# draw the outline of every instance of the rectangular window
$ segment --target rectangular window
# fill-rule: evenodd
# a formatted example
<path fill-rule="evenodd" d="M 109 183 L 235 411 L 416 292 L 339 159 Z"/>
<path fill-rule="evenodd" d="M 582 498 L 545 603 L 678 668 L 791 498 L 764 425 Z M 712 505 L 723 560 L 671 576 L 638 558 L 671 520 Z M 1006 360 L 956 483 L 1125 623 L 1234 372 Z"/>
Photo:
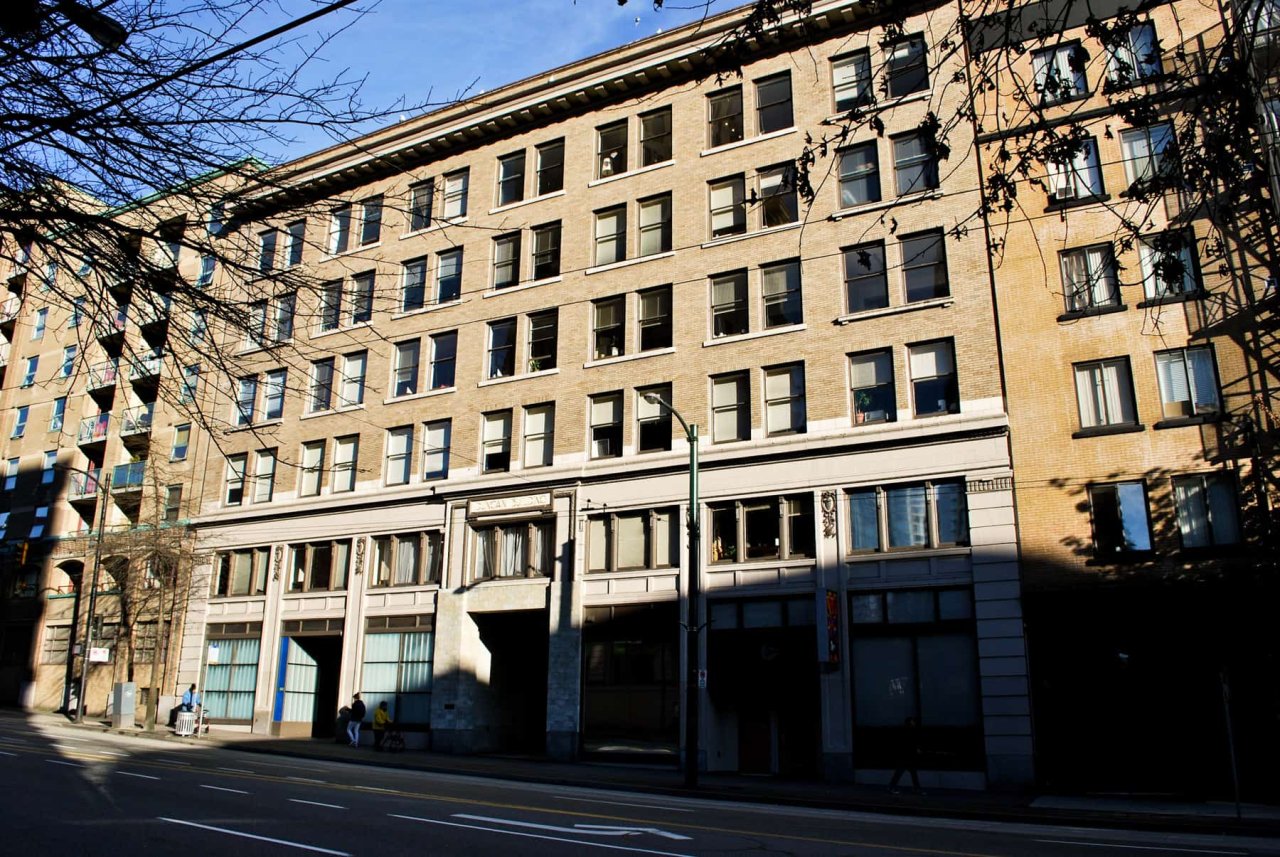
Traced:
<path fill-rule="evenodd" d="M 736 175 L 710 184 L 710 205 L 711 237 L 715 238 L 744 233 L 746 229 L 745 182 L 743 175 Z"/>
<path fill-rule="evenodd" d="M 712 322 L 712 332 L 714 337 L 738 335 L 747 333 L 749 329 L 747 294 L 747 276 L 745 271 L 713 277 L 711 286 Z"/>
<path fill-rule="evenodd" d="M 1080 312 L 1103 307 L 1117 306 L 1119 302 L 1119 291 L 1111 245 L 1098 245 L 1093 247 L 1081 248 L 1062 252 L 1060 258 L 1067 312 Z"/>
<path fill-rule="evenodd" d="M 524 433 L 523 466 L 527 468 L 548 466 L 552 464 L 554 452 L 554 435 L 555 407 L 553 403 L 527 406 L 524 410 Z"/>
<path fill-rule="evenodd" d="M 537 164 L 537 195 L 543 195 L 563 190 L 564 168 L 564 142 L 563 138 L 537 146 L 536 150 Z"/>
<path fill-rule="evenodd" d="M 832 59 L 832 82 L 835 100 L 835 110 L 842 112 L 870 103 L 875 99 L 871 86 L 871 68 L 869 51 L 862 50 Z"/>
<path fill-rule="evenodd" d="M 309 412 L 314 413 L 329 410 L 332 404 L 332 399 L 335 363 L 333 358 L 325 358 L 312 363 L 311 381 L 309 395 Z"/>
<path fill-rule="evenodd" d="M 497 205 L 502 206 L 521 201 L 524 197 L 525 159 L 524 150 L 499 158 L 498 164 L 498 184 Z"/>
<path fill-rule="evenodd" d="M 320 331 L 324 332 L 338 329 L 341 320 L 343 282 L 339 280 L 324 283 L 321 287 L 320 300 Z"/>
<path fill-rule="evenodd" d="M 393 586 L 408 586 L 438 583 L 440 579 L 442 541 L 440 532 L 424 532 L 375 537 L 373 541 L 373 580 L 371 585 L 376 587 Z M 386 635 L 368 635 L 367 640 Z"/>
<path fill-rule="evenodd" d="M 639 116 L 640 130 L 641 168 L 672 160 L 672 141 L 671 108 L 667 107 L 645 113 Z"/>
<path fill-rule="evenodd" d="M 290 566 L 288 586 L 290 592 L 342 590 L 346 588 L 351 546 L 350 541 L 324 542 L 290 544 Z M 285 711 L 289 711 L 291 691 L 286 691 Z"/>
<path fill-rule="evenodd" d="M 383 197 L 379 195 L 365 200 L 361 205 L 362 216 L 361 221 L 361 231 L 360 242 L 361 246 L 367 246 L 380 241 L 383 202 Z"/>
<path fill-rule="evenodd" d="M 591 396 L 590 403 L 591 457 L 595 459 L 617 457 L 622 454 L 622 394 L 616 392 Z"/>
<path fill-rule="evenodd" d="M 846 298 L 849 313 L 884 308 L 889 306 L 884 247 L 882 242 L 849 248 L 843 251 Z"/>
<path fill-rule="evenodd" d="M 354 325 L 372 320 L 373 303 L 375 288 L 375 272 L 370 271 L 352 276 L 351 314 L 351 321 Z"/>
<path fill-rule="evenodd" d="M 929 78 L 929 72 L 925 42 L 922 36 L 916 35 L 885 48 L 886 93 L 889 98 L 896 98 L 927 89 Z"/>
<path fill-rule="evenodd" d="M 337 255 L 345 252 L 350 248 L 352 210 L 350 204 L 333 209 L 330 216 L 329 251 L 330 255 Z"/>
<path fill-rule="evenodd" d="M 511 233 L 494 239 L 493 284 L 493 289 L 501 289 L 515 286 L 519 281 L 520 233 Z"/>
<path fill-rule="evenodd" d="M 448 477 L 451 440 L 451 418 L 423 423 L 423 480 L 443 479 Z"/>
<path fill-rule="evenodd" d="M 427 727 L 431 725 L 432 693 L 432 661 L 434 646 L 434 634 L 428 631 L 399 633 L 370 633 L 366 637 L 361 684 L 367 704 L 374 711 L 383 700 L 388 704 L 390 714 L 396 724 Z M 427 533 L 427 537 L 439 541 L 439 534 Z"/>
<path fill-rule="evenodd" d="M 73 328 L 78 327 L 85 314 L 86 299 L 83 297 L 77 297 L 72 299 L 72 311 L 68 323 L 68 327 Z M 117 324 L 117 329 L 122 325 L 123 320 L 120 313 L 116 316 L 119 320 Z"/>
<path fill-rule="evenodd" d="M 316 496 L 320 494 L 324 464 L 325 441 L 321 441 L 305 442 L 302 447 L 301 463 L 300 496 Z"/>
<path fill-rule="evenodd" d="M 1194 251 L 1195 241 L 1191 234 L 1180 231 L 1171 231 L 1142 238 L 1139 243 L 1140 262 L 1146 297 L 1153 300 L 1196 294 L 1202 290 Z"/>
<path fill-rule="evenodd" d="M 893 137 L 893 144 L 897 194 L 902 195 L 938 188 L 939 182 L 936 154 L 926 135 L 920 131 Z"/>
<path fill-rule="evenodd" d="M 206 717 L 251 722 L 253 715 L 260 646 L 259 638 L 220 640 L 220 646 L 224 653 L 219 663 L 208 665 L 203 705 Z"/>
<path fill-rule="evenodd" d="M 489 322 L 489 344 L 487 378 L 512 377 L 515 373 L 515 351 L 517 323 L 515 318 Z"/>
<path fill-rule="evenodd" d="M 533 228 L 534 245 L 533 250 L 533 280 L 541 280 L 559 276 L 561 263 L 561 223 L 557 222 Z"/>
<path fill-rule="evenodd" d="M 401 311 L 408 312 L 421 309 L 425 306 L 426 292 L 427 260 L 423 258 L 405 262 L 402 267 Z"/>
<path fill-rule="evenodd" d="M 712 378 L 712 438 L 715 443 L 745 440 L 750 439 L 750 399 L 748 378 L 745 371 Z"/>
<path fill-rule="evenodd" d="M 63 357 L 59 371 L 59 377 L 64 378 L 69 378 L 72 374 L 77 353 L 78 348 L 74 344 L 63 347 Z"/>
<path fill-rule="evenodd" d="M 194 309 L 191 315 L 191 325 L 189 331 L 189 341 L 193 346 L 204 342 L 208 329 L 207 313 L 202 309 Z"/>
<path fill-rule="evenodd" d="M 759 171 L 759 188 L 762 223 L 763 228 L 777 227 L 797 222 L 799 217 L 793 167 L 789 165 Z"/>
<path fill-rule="evenodd" d="M 425 181 L 413 184 L 409 189 L 409 231 L 414 232 L 428 228 L 431 224 L 435 184 L 434 179 L 429 179 Z"/>
<path fill-rule="evenodd" d="M 436 302 L 440 304 L 447 303 L 459 300 L 461 295 L 463 251 L 460 247 L 452 250 L 444 251 L 437 255 L 437 263 Z"/>
<path fill-rule="evenodd" d="M 469 169 L 463 169 L 444 176 L 443 215 L 444 219 L 457 219 L 467 216 L 467 197 L 469 181 Z"/>
<path fill-rule="evenodd" d="M 201 264 L 196 285 L 199 287 L 209 287 L 212 283 L 216 265 L 216 258 L 213 254 L 205 253 L 201 257 Z"/>
<path fill-rule="evenodd" d="M 267 300 L 252 302 L 248 308 L 248 323 L 244 348 L 257 348 L 263 346 L 266 328 L 267 308 Z"/>
<path fill-rule="evenodd" d="M 756 133 L 764 134 L 789 128 L 793 125 L 791 78 L 789 72 L 785 72 L 756 81 L 757 121 Z"/>
<path fill-rule="evenodd" d="M 1139 193 L 1149 190 L 1172 186 L 1171 179 L 1177 174 L 1177 163 L 1174 132 L 1171 124 L 1166 122 L 1142 128 L 1131 129 L 1121 132 L 1121 143 L 1127 180 L 1130 184 L 1130 193 Z"/>
<path fill-rule="evenodd" d="M 455 376 L 457 341 L 457 335 L 456 330 L 433 335 L 431 339 L 432 352 L 431 359 L 431 389 L 445 389 L 455 386 Z"/>
<path fill-rule="evenodd" d="M 171 485 L 166 488 L 163 510 L 163 521 L 167 523 L 173 523 L 179 521 L 181 514 L 181 506 L 183 489 L 183 485 Z"/>
<path fill-rule="evenodd" d="M 274 325 L 273 338 L 275 342 L 285 342 L 292 339 L 296 304 L 296 293 L 289 292 L 276 296 L 274 304 Z"/>
<path fill-rule="evenodd" d="M 185 403 L 194 401 L 199 380 L 200 364 L 193 364 L 184 367 L 179 399 L 181 403 Z"/>
<path fill-rule="evenodd" d="M 1163 415 L 1167 419 L 1214 415 L 1220 411 L 1217 376 L 1213 352 L 1209 347 L 1200 346 L 1156 353 L 1155 357 Z"/>
<path fill-rule="evenodd" d="M 741 87 L 734 87 L 708 96 L 708 104 L 709 146 L 713 148 L 743 140 L 743 108 Z"/>
<path fill-rule="evenodd" d="M 256 453 L 255 460 L 253 498 L 253 503 L 263 503 L 270 502 L 273 497 L 276 462 L 276 450 L 260 450 Z"/>
<path fill-rule="evenodd" d="M 1234 478 L 1228 472 L 1175 476 L 1172 481 L 1182 548 L 1197 548 L 1237 544 L 1240 540 L 1238 513 L 1239 505 Z"/>
<path fill-rule="evenodd" d="M 268 420 L 279 419 L 283 417 L 287 370 L 282 368 L 267 372 L 265 376 L 264 391 L 264 418 Z"/>
<path fill-rule="evenodd" d="M 1085 429 L 1117 425 L 1136 424 L 1136 413 L 1128 358 L 1114 358 L 1105 360 L 1075 365 L 1074 370 L 1081 427 Z"/>
<path fill-rule="evenodd" d="M 626 206 L 618 206 L 595 213 L 595 243 L 594 264 L 598 266 L 626 260 Z"/>
<path fill-rule="evenodd" d="M 671 286 L 662 286 L 639 292 L 639 348 L 641 352 L 657 349 L 670 348 L 672 343 Z"/>
<path fill-rule="evenodd" d="M 1047 167 L 1049 190 L 1052 201 L 1061 202 L 1103 196 L 1104 189 L 1096 140 L 1090 137 L 1075 144 L 1074 151 L 1064 152 L 1062 160 L 1048 160 Z"/>
<path fill-rule="evenodd" d="M 806 426 L 805 379 L 803 363 L 764 369 L 766 414 L 766 430 L 769 435 L 804 433 Z"/>
<path fill-rule="evenodd" d="M 339 397 L 339 405 L 344 407 L 362 404 L 364 391 L 367 366 L 367 352 L 362 351 L 349 354 L 344 356 L 343 374 Z"/>
<path fill-rule="evenodd" d="M 1145 485 L 1142 481 L 1095 485 L 1088 487 L 1095 556 L 1102 561 L 1127 554 L 1152 550 Z"/>
<path fill-rule="evenodd" d="M 940 340 L 932 342 L 909 345 L 908 350 L 915 415 L 918 417 L 960 412 L 960 406 L 952 340 Z"/>
<path fill-rule="evenodd" d="M 967 501 L 964 482 L 952 481 L 851 490 L 847 493 L 850 517 L 850 535 L 849 552 L 853 554 L 893 549 L 922 549 L 966 545 L 969 540 Z"/>
<path fill-rule="evenodd" d="M 627 151 L 627 120 L 622 120 L 597 128 L 598 145 L 596 179 L 603 178 L 627 172 Z"/>
<path fill-rule="evenodd" d="M 386 473 L 385 480 L 387 485 L 408 484 L 412 472 L 413 426 L 403 426 L 389 429 L 386 436 Z"/>
<path fill-rule="evenodd" d="M 884 350 L 850 355 L 851 395 L 855 425 L 878 422 L 888 422 L 896 420 L 896 399 L 892 351 Z"/>
<path fill-rule="evenodd" d="M 639 201 L 639 256 L 645 256 L 670 251 L 672 247 L 671 196 L 669 193 Z"/>
<path fill-rule="evenodd" d="M 60 432 L 64 424 L 67 400 L 66 396 L 54 398 L 51 413 L 50 421 L 48 431 L 53 432 Z"/>
<path fill-rule="evenodd" d="M 1032 58 L 1035 91 L 1039 93 L 1043 104 L 1053 104 L 1084 96 L 1088 91 L 1085 68 L 1088 58 L 1078 42 L 1069 42 L 1034 52 Z"/>
<path fill-rule="evenodd" d="M 243 426 L 251 424 L 254 418 L 254 410 L 257 397 L 257 388 L 258 382 L 255 375 L 239 379 L 237 393 L 236 410 L 233 421 L 235 426 Z"/>
<path fill-rule="evenodd" d="M 900 243 L 904 276 L 905 299 L 907 303 L 949 296 L 949 285 L 942 231 L 935 231 L 902 238 Z"/>
<path fill-rule="evenodd" d="M 635 409 L 637 429 L 637 448 L 639 452 L 666 451 L 672 449 L 672 434 L 671 413 L 669 409 L 651 398 L 656 397 L 669 404 L 672 400 L 671 384 L 664 384 L 636 389 L 636 398 Z"/>
<path fill-rule="evenodd" d="M 1137 82 L 1153 80 L 1161 76 L 1162 72 L 1160 53 L 1154 25 L 1150 22 L 1142 22 L 1132 26 L 1120 43 L 1108 46 L 1108 81 L 1115 87 L 1124 87 Z"/>
<path fill-rule="evenodd" d="M 42 340 L 46 329 L 48 312 L 48 307 L 42 307 L 36 311 L 32 327 L 30 340 L 35 341 Z"/>
<path fill-rule="evenodd" d="M 676 512 L 672 509 L 650 509 L 595 517 L 588 519 L 588 572 L 620 571 L 674 567 L 677 563 L 678 538 L 671 538 L 676 526 Z"/>
<path fill-rule="evenodd" d="M 395 346 L 395 352 L 392 383 L 392 396 L 397 397 L 416 394 L 418 390 L 420 353 L 420 341 L 415 339 L 410 341 L 399 343 Z"/>
<path fill-rule="evenodd" d="M 241 505 L 243 501 L 248 454 L 242 453 L 233 455 L 227 457 L 226 461 L 224 505 L 231 506 Z"/>
<path fill-rule="evenodd" d="M 853 147 L 840 153 L 839 172 L 840 206 L 846 208 L 881 201 L 881 189 L 878 159 L 878 145 L 874 140 Z"/>
<path fill-rule="evenodd" d="M 594 359 L 598 360 L 625 354 L 625 296 L 618 296 L 593 302 Z"/>
<path fill-rule="evenodd" d="M 35 379 L 38 371 L 39 357 L 37 356 L 26 357 L 24 370 L 21 383 L 22 388 L 34 386 Z"/>
<path fill-rule="evenodd" d="M 803 322 L 800 261 L 794 260 L 762 267 L 762 287 L 764 327 L 769 328 L 799 324 Z"/>
<path fill-rule="evenodd" d="M 546 371 L 557 367 L 558 311 L 553 309 L 536 313 L 531 313 L 528 317 L 529 332 L 528 355 L 528 372 Z"/>
<path fill-rule="evenodd" d="M 7 459 L 4 475 L 3 491 L 13 491 L 15 488 L 20 466 L 20 458 L 14 458 Z"/>
<path fill-rule="evenodd" d="M 481 457 L 482 471 L 486 473 L 503 472 L 510 470 L 511 434 L 511 410 L 504 410 L 483 415 L 482 453 Z"/>
<path fill-rule="evenodd" d="M 549 521 L 530 522 L 517 522 L 475 529 L 477 543 L 475 573 L 475 579 L 550 577 L 552 567 L 553 524 Z"/>
<path fill-rule="evenodd" d="M 289 267 L 295 266 L 301 263 L 303 254 L 303 244 L 305 237 L 305 219 L 288 224 L 286 228 L 286 262 Z"/>
<path fill-rule="evenodd" d="M 183 461 L 187 458 L 190 440 L 191 428 L 190 423 L 174 426 L 171 446 L 170 461 Z"/>
<path fill-rule="evenodd" d="M 276 254 L 278 235 L 275 229 L 270 229 L 259 234 L 258 270 L 262 273 L 269 273 L 276 267 Z"/>
<path fill-rule="evenodd" d="M 753 498 L 709 505 L 711 528 L 709 551 L 711 563 L 721 563 L 773 559 L 813 558 L 815 545 L 812 495 Z"/>
<path fill-rule="evenodd" d="M 43 462 L 41 476 L 41 484 L 44 485 L 52 484 L 54 480 L 58 454 L 56 450 L 45 452 Z"/>
<path fill-rule="evenodd" d="M 332 479 L 332 491 L 336 493 L 353 491 L 355 487 L 358 458 L 358 436 L 337 437 L 334 442 L 334 455 Z"/>

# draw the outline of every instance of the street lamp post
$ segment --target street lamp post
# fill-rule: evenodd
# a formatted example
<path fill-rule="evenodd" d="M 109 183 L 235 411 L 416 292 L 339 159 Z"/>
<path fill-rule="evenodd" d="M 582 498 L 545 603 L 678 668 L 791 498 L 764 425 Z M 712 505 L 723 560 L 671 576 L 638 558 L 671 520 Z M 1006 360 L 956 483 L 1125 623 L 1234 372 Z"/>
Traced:
<path fill-rule="evenodd" d="M 686 634 L 687 670 L 685 693 L 685 754 L 684 763 L 685 785 L 691 789 L 698 785 L 700 719 L 699 715 L 701 663 L 699 639 L 700 628 L 698 603 L 700 592 L 700 524 L 698 426 L 689 424 L 673 406 L 655 393 L 645 393 L 644 399 L 663 408 L 676 418 L 684 430 L 689 449 L 689 506 L 687 519 L 688 535 L 688 574 L 686 604 L 687 610 L 683 626 Z"/>

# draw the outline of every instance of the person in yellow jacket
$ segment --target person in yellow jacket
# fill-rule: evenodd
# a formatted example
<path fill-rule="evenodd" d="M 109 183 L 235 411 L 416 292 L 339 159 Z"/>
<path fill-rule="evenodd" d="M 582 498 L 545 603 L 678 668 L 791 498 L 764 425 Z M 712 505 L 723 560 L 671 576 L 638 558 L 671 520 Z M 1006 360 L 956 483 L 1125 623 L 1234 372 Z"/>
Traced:
<path fill-rule="evenodd" d="M 376 751 L 381 751 L 387 728 L 392 721 L 389 714 L 387 701 L 381 701 L 374 713 L 372 728 L 374 736 L 374 747 Z"/>

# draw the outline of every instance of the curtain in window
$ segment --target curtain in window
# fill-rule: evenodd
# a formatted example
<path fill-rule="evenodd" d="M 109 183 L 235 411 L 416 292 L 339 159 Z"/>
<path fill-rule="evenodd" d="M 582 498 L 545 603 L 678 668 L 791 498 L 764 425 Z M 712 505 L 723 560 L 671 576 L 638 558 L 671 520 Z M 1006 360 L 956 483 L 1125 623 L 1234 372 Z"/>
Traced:
<path fill-rule="evenodd" d="M 523 527 L 516 525 L 502 531 L 502 545 L 501 564 L 498 570 L 499 576 L 511 577 L 524 576 L 525 570 L 525 550 L 527 538 L 526 533 Z"/>
<path fill-rule="evenodd" d="M 1203 482 L 1199 477 L 1174 480 L 1174 493 L 1178 516 L 1178 523 L 1183 547 L 1200 547 L 1212 544 Z"/>
<path fill-rule="evenodd" d="M 608 518 L 593 518 L 589 520 L 588 543 L 589 554 L 588 567 L 590 571 L 602 571 L 609 570 L 609 555 Z"/>
<path fill-rule="evenodd" d="M 477 531 L 477 546 L 476 575 L 477 579 L 485 579 L 498 576 L 497 557 L 496 530 L 491 529 Z"/>
<path fill-rule="evenodd" d="M 413 584 L 418 582 L 419 542 L 419 535 L 412 535 L 396 537 L 396 571 L 394 583 L 398 585 Z"/>
<path fill-rule="evenodd" d="M 530 571 L 535 576 L 550 576 L 550 559 L 549 544 L 551 537 L 551 527 L 547 524 L 539 524 L 532 527 L 532 535 Z"/>
<path fill-rule="evenodd" d="M 646 516 L 640 515 L 618 516 L 616 520 L 618 569 L 646 567 Z"/>

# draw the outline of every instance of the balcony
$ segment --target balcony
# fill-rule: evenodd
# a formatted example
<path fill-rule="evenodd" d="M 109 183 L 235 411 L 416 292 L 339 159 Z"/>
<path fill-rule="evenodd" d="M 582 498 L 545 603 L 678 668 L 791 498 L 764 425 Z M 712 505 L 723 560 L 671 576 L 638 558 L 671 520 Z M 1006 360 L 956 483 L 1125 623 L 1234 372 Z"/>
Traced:
<path fill-rule="evenodd" d="M 140 296 L 135 302 L 135 318 L 139 328 L 146 328 L 167 323 L 170 315 L 170 300 L 168 296 L 155 294 Z"/>
<path fill-rule="evenodd" d="M 126 409 L 122 412 L 120 433 L 122 437 L 150 433 L 154 412 L 154 403 L 146 404 Z"/>
<path fill-rule="evenodd" d="M 89 372 L 88 390 L 94 390 L 101 389 L 115 385 L 117 381 L 118 371 L 118 360 L 112 359 L 90 365 Z"/>
<path fill-rule="evenodd" d="M 11 348 L 11 344 L 7 341 L 0 341 L 0 367 L 8 366 Z"/>
<path fill-rule="evenodd" d="M 134 381 L 144 381 L 156 379 L 160 373 L 163 354 L 157 350 L 148 355 L 134 358 L 131 362 L 130 373 L 130 379 Z"/>
<path fill-rule="evenodd" d="M 99 489 L 100 469 L 95 468 L 86 472 L 72 472 L 69 496 L 70 501 L 82 501 L 96 498 Z"/>
<path fill-rule="evenodd" d="M 16 318 L 20 311 L 21 305 L 21 299 L 16 296 L 7 299 L 2 303 L 0 303 L 0 324 L 8 324 L 13 322 Z"/>
<path fill-rule="evenodd" d="M 82 419 L 79 425 L 77 436 L 77 443 L 82 446 L 105 442 L 108 432 L 110 417 L 110 412 L 105 412 L 98 415 Z"/>
<path fill-rule="evenodd" d="M 112 473 L 111 489 L 113 493 L 120 492 L 140 491 L 144 481 L 146 460 L 115 466 Z"/>
<path fill-rule="evenodd" d="M 93 327 L 95 336 L 101 341 L 109 341 L 122 336 L 125 329 L 128 310 L 127 305 L 121 305 L 112 316 L 95 322 Z"/>

